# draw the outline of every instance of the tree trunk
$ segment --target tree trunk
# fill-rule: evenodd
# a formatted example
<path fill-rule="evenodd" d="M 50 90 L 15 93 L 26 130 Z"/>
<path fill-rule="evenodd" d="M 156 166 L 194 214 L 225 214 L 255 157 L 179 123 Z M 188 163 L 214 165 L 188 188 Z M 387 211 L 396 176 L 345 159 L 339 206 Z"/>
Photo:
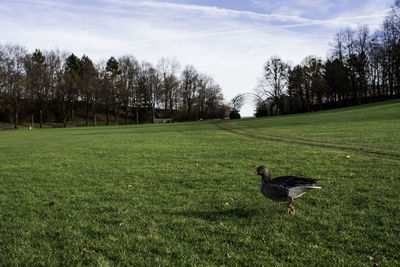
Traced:
<path fill-rule="evenodd" d="M 40 105 L 40 128 L 43 128 L 43 104 L 41 100 Z"/>
<path fill-rule="evenodd" d="M 191 104 L 189 100 L 188 103 L 188 120 L 191 121 Z"/>
<path fill-rule="evenodd" d="M 68 109 L 64 104 L 63 109 L 63 127 L 66 128 L 67 119 L 68 115 Z"/>
<path fill-rule="evenodd" d="M 155 109 L 153 105 L 152 106 L 152 122 L 154 125 L 155 121 L 155 110 L 153 109 Z"/>
<path fill-rule="evenodd" d="M 88 113 L 87 105 L 86 101 L 84 105 L 85 117 L 85 122 L 87 128 L 88 126 L 89 112 Z"/>
<path fill-rule="evenodd" d="M 321 112 L 322 108 L 322 97 L 320 94 L 319 99 L 319 109 Z"/>
<path fill-rule="evenodd" d="M 275 97 L 275 115 L 278 116 L 280 115 L 280 99 L 277 97 Z"/>
<path fill-rule="evenodd" d="M 114 108 L 113 106 L 114 112 L 114 119 L 115 125 L 118 125 L 117 116 L 117 106 L 115 102 L 114 103 Z"/>
<path fill-rule="evenodd" d="M 109 123 L 109 105 L 110 107 L 109 102 L 107 99 L 106 104 L 107 111 L 106 118 L 106 124 L 108 127 Z"/>
<path fill-rule="evenodd" d="M 305 101 L 303 96 L 300 96 L 301 105 L 301 109 L 303 113 L 305 110 Z"/>
<path fill-rule="evenodd" d="M 170 115 L 172 122 L 174 120 L 173 107 L 173 102 L 171 97 L 170 104 Z"/>
<path fill-rule="evenodd" d="M 42 106 L 40 109 L 40 128 L 43 128 L 43 115 Z"/>
<path fill-rule="evenodd" d="M 389 75 L 389 92 L 391 98 L 393 95 L 393 75 L 392 70 L 390 70 Z"/>
<path fill-rule="evenodd" d="M 15 108 L 14 117 L 14 128 L 17 129 L 18 128 L 17 124 L 18 120 L 18 112 Z"/>
<path fill-rule="evenodd" d="M 94 102 L 93 101 L 91 106 L 92 106 L 93 119 L 93 123 L 95 127 L 97 123 L 96 119 L 97 121 L 96 114 L 96 103 Z"/>

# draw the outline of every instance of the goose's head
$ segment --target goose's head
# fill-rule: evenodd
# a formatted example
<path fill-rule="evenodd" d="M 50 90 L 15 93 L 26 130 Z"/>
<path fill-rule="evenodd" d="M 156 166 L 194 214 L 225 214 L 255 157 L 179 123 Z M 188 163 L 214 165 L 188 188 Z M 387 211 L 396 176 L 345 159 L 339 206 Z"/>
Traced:
<path fill-rule="evenodd" d="M 252 175 L 253 176 L 259 175 L 264 179 L 270 179 L 271 177 L 270 171 L 266 166 L 262 165 L 261 166 L 260 165 Z"/>

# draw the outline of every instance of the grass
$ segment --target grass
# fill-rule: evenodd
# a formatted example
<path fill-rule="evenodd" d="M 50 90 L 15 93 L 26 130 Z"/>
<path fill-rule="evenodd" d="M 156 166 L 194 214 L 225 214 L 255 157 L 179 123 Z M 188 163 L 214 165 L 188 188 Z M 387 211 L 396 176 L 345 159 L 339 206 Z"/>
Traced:
<path fill-rule="evenodd" d="M 44 266 L 99 265 L 103 266 L 148 265 L 198 265 L 202 266 L 231 265 L 297 266 L 302 265 L 335 266 L 339 265 L 358 266 L 394 266 L 400 264 L 400 210 L 399 206 L 400 176 L 400 100 L 383 103 L 316 113 L 257 119 L 116 127 L 79 128 L 7 131 L 0 131 L 0 266 L 40 265 Z M 296 216 L 286 214 L 285 203 L 273 202 L 265 198 L 259 191 L 260 179 L 249 176 L 261 164 L 269 165 L 273 176 L 289 174 L 317 178 L 322 190 L 314 191 L 295 201 Z"/>

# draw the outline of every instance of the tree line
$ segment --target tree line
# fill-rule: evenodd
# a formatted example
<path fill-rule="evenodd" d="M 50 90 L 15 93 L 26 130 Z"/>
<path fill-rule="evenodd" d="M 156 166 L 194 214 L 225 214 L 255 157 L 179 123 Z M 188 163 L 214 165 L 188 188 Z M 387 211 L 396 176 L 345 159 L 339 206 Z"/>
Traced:
<path fill-rule="evenodd" d="M 308 56 L 299 64 L 291 66 L 276 55 L 267 60 L 263 69 L 263 74 L 254 92 L 256 103 L 256 116 L 263 116 L 305 112 L 360 104 L 400 96 L 400 0 L 396 0 L 391 10 L 387 15 L 381 27 L 372 33 L 367 26 L 360 26 L 356 29 L 348 28 L 337 33 L 331 44 L 333 54 L 325 60 L 315 56 Z M 234 108 L 231 117 L 235 117 L 244 100 L 243 95 L 237 95 L 231 102 Z"/>
<path fill-rule="evenodd" d="M 14 44 L 0 45 L 0 121 L 12 123 L 15 128 L 21 123 L 32 119 L 32 123 L 38 123 L 41 129 L 45 122 L 56 122 L 66 127 L 68 122 L 77 118 L 83 118 L 86 126 L 99 124 L 99 117 L 104 125 L 150 122 L 155 122 L 157 118 L 167 118 L 171 121 L 177 121 L 219 118 L 225 117 L 227 107 L 222 103 L 223 97 L 220 87 L 211 76 L 198 72 L 193 66 L 187 65 L 182 70 L 177 59 L 161 58 L 156 65 L 144 61 L 140 63 L 134 56 L 125 56 L 118 58 L 110 57 L 107 61 L 93 62 L 88 56 L 84 55 L 80 58 L 75 55 L 57 50 L 45 51 L 37 49 L 32 53 L 28 53 L 24 47 Z"/>

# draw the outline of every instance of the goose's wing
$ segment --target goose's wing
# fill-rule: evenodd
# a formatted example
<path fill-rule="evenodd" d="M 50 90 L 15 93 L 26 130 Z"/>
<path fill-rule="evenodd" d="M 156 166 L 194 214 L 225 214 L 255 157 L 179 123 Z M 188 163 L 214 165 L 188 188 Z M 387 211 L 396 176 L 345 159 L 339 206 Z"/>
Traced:
<path fill-rule="evenodd" d="M 268 183 L 262 183 L 261 190 L 261 191 L 266 197 L 271 199 L 274 200 L 283 200 L 287 199 L 289 193 L 289 189 L 286 187 L 280 185 Z"/>
<path fill-rule="evenodd" d="M 312 185 L 316 183 L 317 179 L 310 178 L 306 178 L 293 176 L 280 176 L 282 177 L 277 177 L 271 180 L 270 183 L 276 185 L 284 186 L 284 187 L 288 188 L 305 185 Z"/>

